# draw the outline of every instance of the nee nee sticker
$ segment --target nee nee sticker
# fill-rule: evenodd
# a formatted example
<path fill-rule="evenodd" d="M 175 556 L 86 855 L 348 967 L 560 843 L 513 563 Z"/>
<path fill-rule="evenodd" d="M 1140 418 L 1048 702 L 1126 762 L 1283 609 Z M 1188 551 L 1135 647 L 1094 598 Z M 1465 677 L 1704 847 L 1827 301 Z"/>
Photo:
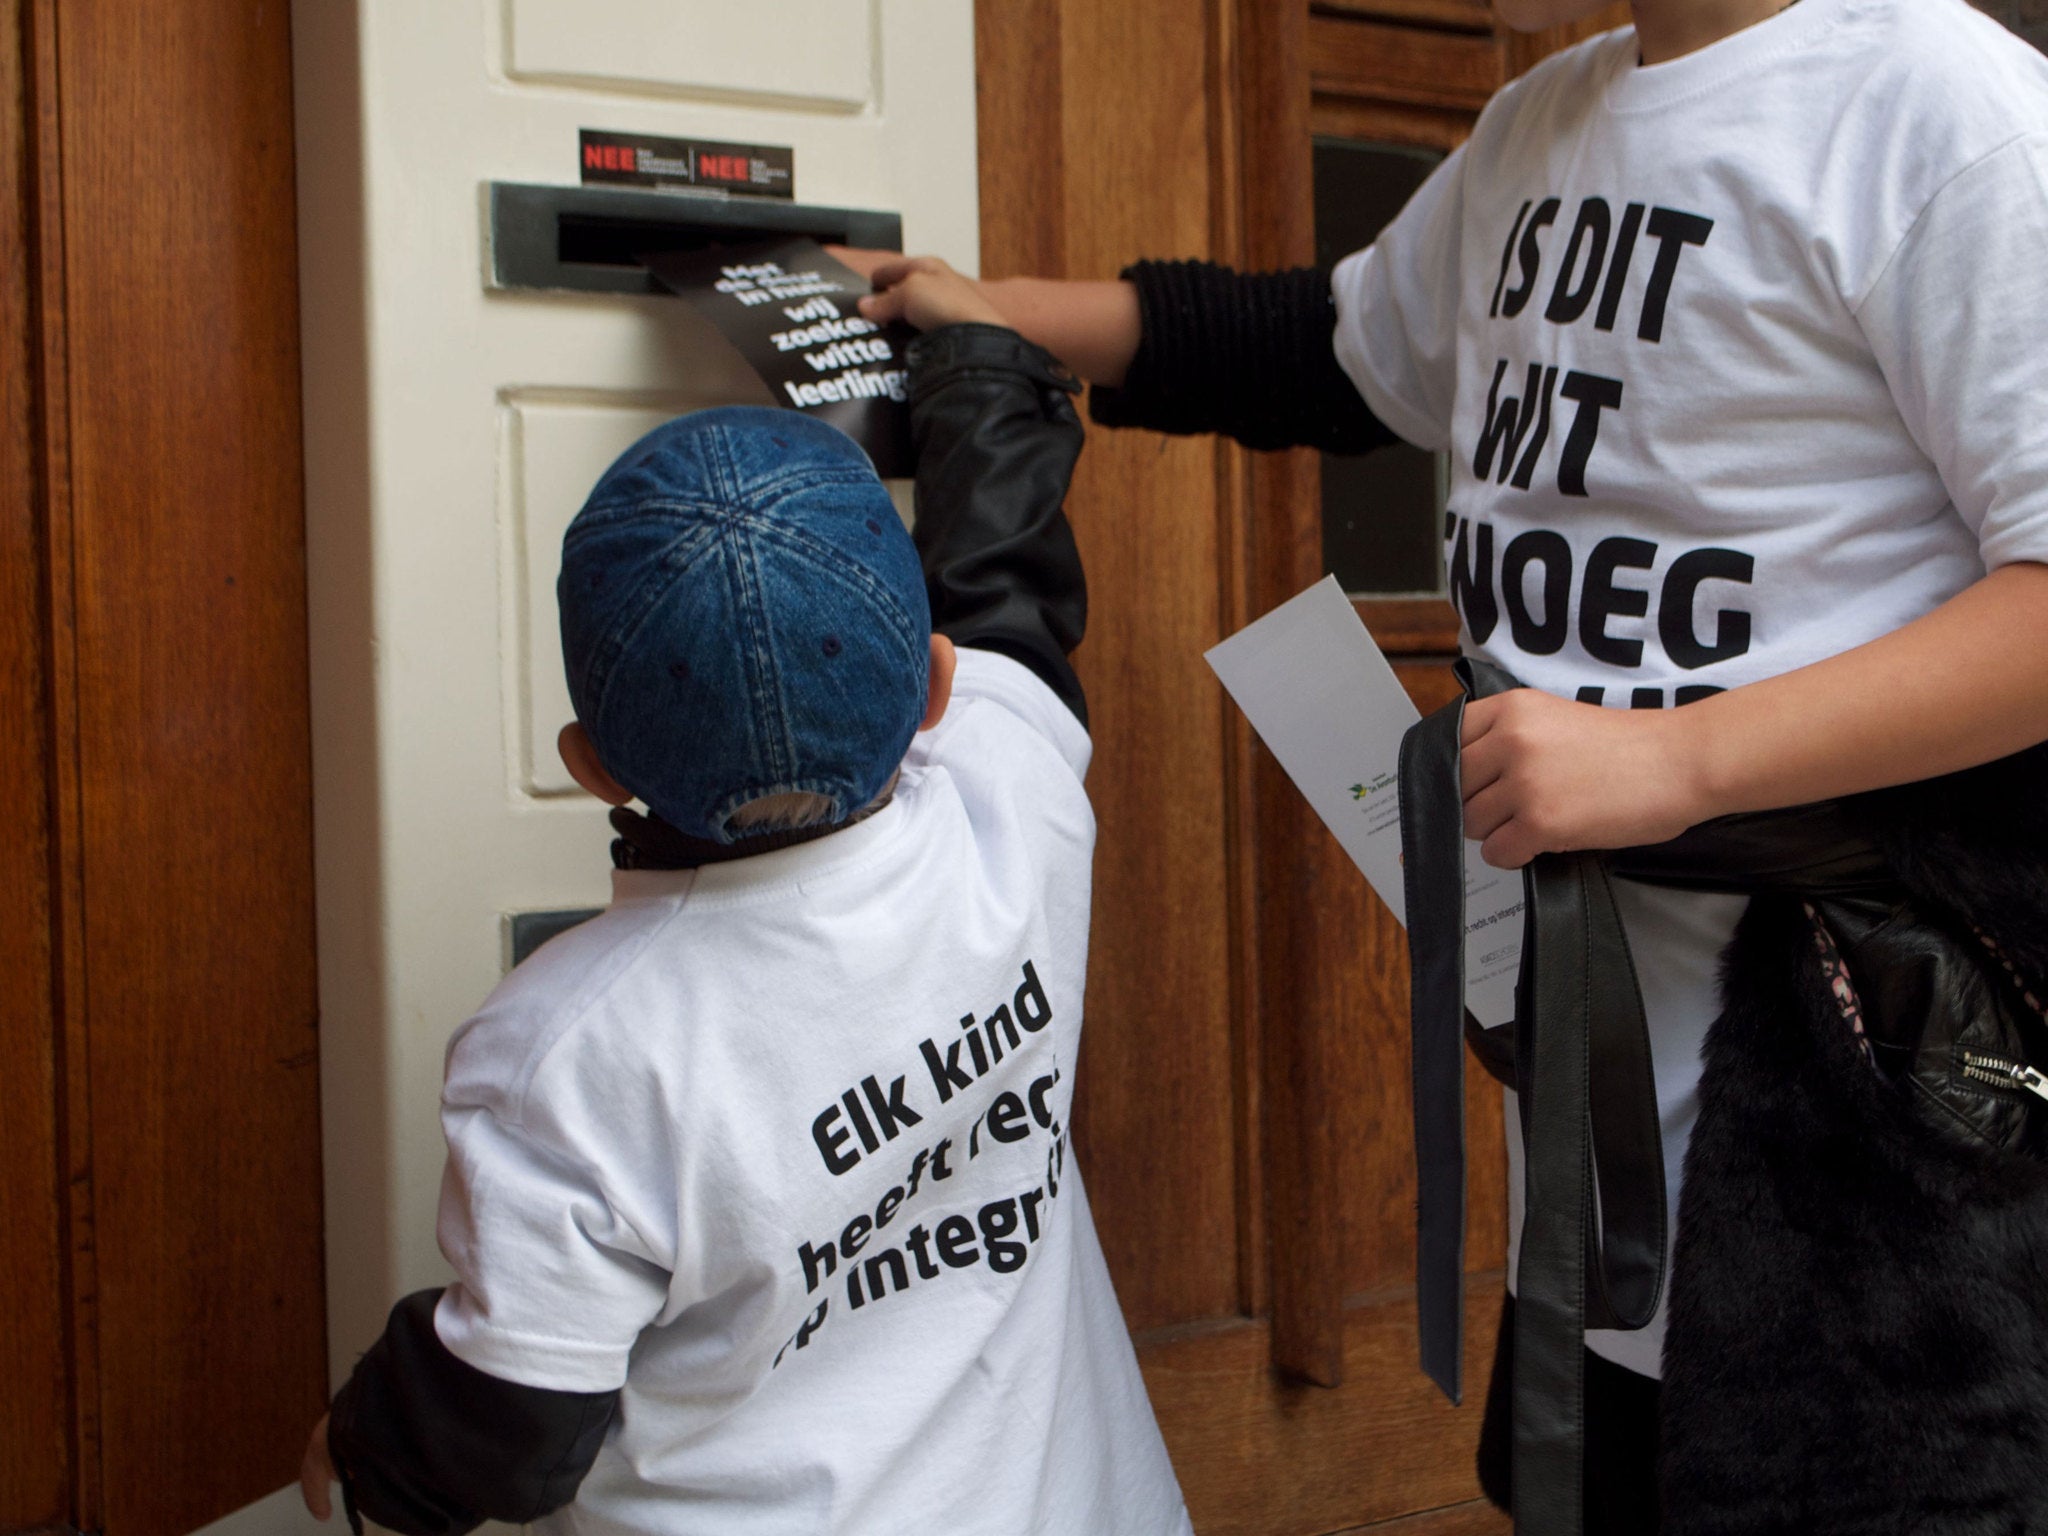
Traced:
<path fill-rule="evenodd" d="M 689 140 L 585 129 L 579 130 L 581 181 L 586 184 L 623 185 L 675 191 L 791 200 L 794 196 L 793 151 L 787 147 Z"/>

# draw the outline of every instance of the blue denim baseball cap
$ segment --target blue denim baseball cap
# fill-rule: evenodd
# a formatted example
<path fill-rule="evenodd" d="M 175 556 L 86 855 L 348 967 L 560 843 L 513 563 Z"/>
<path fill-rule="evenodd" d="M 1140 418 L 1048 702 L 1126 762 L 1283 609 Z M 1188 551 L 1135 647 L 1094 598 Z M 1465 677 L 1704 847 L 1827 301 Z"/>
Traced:
<path fill-rule="evenodd" d="M 837 429 L 789 410 L 729 406 L 679 417 L 640 439 L 608 469 L 566 531 L 557 590 L 565 666 L 572 706 L 608 772 L 675 828 L 722 844 L 738 840 L 727 819 L 744 803 L 769 795 L 805 791 L 830 798 L 841 821 L 870 804 L 898 768 L 927 708 L 930 620 L 920 561 L 885 489 L 861 449 Z"/>

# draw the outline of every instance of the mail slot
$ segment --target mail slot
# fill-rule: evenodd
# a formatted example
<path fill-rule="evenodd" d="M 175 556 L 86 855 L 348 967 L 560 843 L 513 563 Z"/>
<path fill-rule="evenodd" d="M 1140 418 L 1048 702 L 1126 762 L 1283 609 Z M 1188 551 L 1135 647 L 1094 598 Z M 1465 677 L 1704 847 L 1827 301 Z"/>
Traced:
<path fill-rule="evenodd" d="M 488 201 L 490 286 L 499 289 L 529 289 L 619 293 L 666 292 L 637 259 L 645 252 L 703 249 L 803 235 L 827 243 L 896 250 L 902 249 L 901 215 L 891 212 L 603 188 L 491 183 Z"/>

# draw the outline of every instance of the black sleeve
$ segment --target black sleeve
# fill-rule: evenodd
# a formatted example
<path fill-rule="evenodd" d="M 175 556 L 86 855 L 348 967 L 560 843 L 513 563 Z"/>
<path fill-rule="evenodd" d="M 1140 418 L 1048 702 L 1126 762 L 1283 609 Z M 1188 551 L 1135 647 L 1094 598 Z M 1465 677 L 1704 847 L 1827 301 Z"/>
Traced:
<path fill-rule="evenodd" d="M 1086 589 L 1082 563 L 1062 505 L 1085 434 L 1070 397 L 1079 389 L 1072 375 L 1048 353 L 1002 326 L 968 324 L 943 327 L 920 337 L 910 348 L 912 431 L 917 454 L 915 540 L 923 563 L 934 628 L 958 645 L 999 651 L 1036 672 L 1086 726 L 1083 690 L 1068 658 L 1086 629 Z"/>
<path fill-rule="evenodd" d="M 524 1524 L 569 1503 L 601 1448 L 619 1393 L 548 1390 L 502 1380 L 465 1363 L 446 1348 L 434 1329 L 433 1316 L 439 1289 L 410 1294 L 393 1308 L 384 1334 L 361 1359 L 331 1407 L 328 1441 L 352 1527 L 360 1536 L 362 1516 L 405 1536 L 458 1536 L 488 1519 Z"/>
<path fill-rule="evenodd" d="M 1396 435 L 1375 416 L 1336 359 L 1333 343 L 1336 316 L 1327 268 L 1302 268 L 1270 273 L 1242 273 L 1209 262 L 1143 262 L 1120 274 L 1138 288 L 1142 340 L 1121 387 L 1092 390 L 1090 414 L 1103 425 L 1143 427 L 1174 434 L 1221 433 L 1257 450 L 1307 446 L 1345 455 L 1362 453 L 1397 441 Z"/>

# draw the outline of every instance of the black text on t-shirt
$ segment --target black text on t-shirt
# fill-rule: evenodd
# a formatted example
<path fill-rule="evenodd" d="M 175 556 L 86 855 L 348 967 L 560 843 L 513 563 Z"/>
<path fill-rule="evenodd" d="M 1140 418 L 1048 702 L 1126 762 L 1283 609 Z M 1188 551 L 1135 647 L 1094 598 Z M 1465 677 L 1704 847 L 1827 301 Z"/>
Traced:
<path fill-rule="evenodd" d="M 1607 199 L 1593 195 L 1582 200 L 1558 256 L 1542 318 L 1559 327 L 1575 324 L 1591 310 L 1593 330 L 1612 333 L 1621 315 L 1639 237 L 1645 232 L 1656 248 L 1635 314 L 1635 338 L 1653 344 L 1662 342 L 1672 288 L 1686 249 L 1705 244 L 1713 227 L 1712 219 L 1675 209 L 1628 202 L 1616 229 Z M 1554 471 L 1557 490 L 1567 496 L 1588 496 L 1587 467 L 1597 443 L 1604 412 L 1621 409 L 1627 385 L 1619 378 L 1532 360 L 1522 365 L 1502 356 L 1495 364 L 1472 458 L 1474 478 L 1528 491 L 1553 435 L 1553 419 L 1573 407 L 1559 434 Z M 1503 245 L 1488 318 L 1513 320 L 1526 309 L 1550 266 L 1545 237 L 1563 206 L 1556 196 L 1522 203 Z M 1554 230 L 1547 244 L 1558 250 Z"/>
<path fill-rule="evenodd" d="M 1507 542 L 1497 561 L 1494 525 L 1452 512 L 1445 517 L 1446 569 L 1451 600 L 1474 644 L 1484 645 L 1504 619 L 1515 650 L 1542 657 L 1561 652 L 1574 630 L 1588 658 L 1631 671 L 1644 665 L 1645 641 L 1610 632 L 1611 619 L 1648 617 L 1655 597 L 1657 639 L 1665 660 L 1683 670 L 1694 670 L 1746 654 L 1752 642 L 1752 615 L 1744 608 L 1717 609 L 1711 634 L 1701 634 L 1695 623 L 1696 597 L 1710 580 L 1748 587 L 1754 578 L 1755 557 L 1736 549 L 1714 546 L 1687 549 L 1672 560 L 1656 585 L 1632 585 L 1628 573 L 1655 569 L 1661 548 L 1654 540 L 1617 536 L 1599 539 L 1576 572 L 1572 544 L 1556 529 L 1527 529 Z M 1711 684 L 1677 687 L 1671 702 L 1681 705 L 1722 690 Z M 1666 702 L 1662 688 L 1636 688 L 1630 701 L 1633 707 L 1660 707 Z M 1590 684 L 1576 691 L 1581 702 L 1603 703 L 1604 686 Z"/>
<path fill-rule="evenodd" d="M 796 1256 L 807 1300 L 839 1272 L 849 1313 L 905 1293 L 954 1271 L 982 1265 L 1000 1275 L 1022 1268 L 1042 1234 L 1044 1209 L 1060 1195 L 1068 1135 L 1060 1116 L 1062 1071 L 1050 1055 L 1052 1007 L 1033 961 L 1026 958 L 1013 993 L 979 1018 L 973 1011 L 960 1017 L 958 1035 L 928 1037 L 917 1046 L 923 1079 L 912 1087 L 913 1074 L 896 1075 L 885 1089 L 879 1075 L 868 1075 L 813 1118 L 812 1137 L 825 1168 L 837 1179 L 932 1115 L 950 1131 L 909 1154 L 904 1172 L 873 1205 L 854 1212 L 835 1236 L 799 1242 Z M 989 1151 L 1027 1141 L 1036 1134 L 1044 1138 L 1043 1171 L 1031 1185 L 928 1222 L 909 1219 L 883 1238 L 900 1214 Z M 818 1300 L 775 1356 L 774 1365 L 809 1347 L 832 1314 L 832 1294 Z M 967 1093 L 990 1078 L 983 1103 L 962 1103 Z"/>

